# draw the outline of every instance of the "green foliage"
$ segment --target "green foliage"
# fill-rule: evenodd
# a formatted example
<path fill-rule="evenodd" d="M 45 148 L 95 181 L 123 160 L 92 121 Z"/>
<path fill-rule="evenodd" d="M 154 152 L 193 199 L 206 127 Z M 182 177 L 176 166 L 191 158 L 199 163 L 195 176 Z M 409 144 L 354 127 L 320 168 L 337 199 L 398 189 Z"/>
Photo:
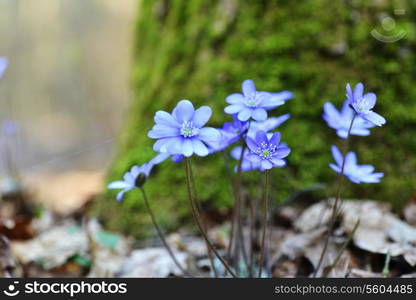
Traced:
<path fill-rule="evenodd" d="M 387 174 L 380 185 L 360 185 L 346 184 L 343 195 L 389 201 L 398 207 L 408 200 L 414 190 L 416 158 L 414 154 L 416 147 L 416 138 L 412 130 L 416 124 L 415 51 L 415 25 L 413 21 L 415 1 L 403 1 L 404 7 L 395 7 L 395 1 L 336 1 L 330 0 L 302 1 L 214 0 L 166 1 L 142 1 L 139 10 L 134 53 L 133 83 L 136 96 L 119 143 L 119 151 L 109 174 L 109 180 L 118 179 L 133 163 L 141 164 L 153 156 L 152 147 L 153 141 L 147 138 L 147 132 L 151 127 L 155 110 L 171 110 L 180 99 L 188 98 L 198 105 L 207 104 L 214 109 L 211 125 L 218 126 L 230 118 L 223 113 L 227 94 L 240 91 L 241 82 L 248 78 L 253 79 L 259 90 L 275 91 L 292 90 L 296 98 L 272 113 L 278 115 L 289 112 L 293 117 L 281 127 L 282 136 L 292 149 L 288 168 L 273 171 L 273 199 L 278 202 L 297 190 L 319 183 L 333 183 L 335 175 L 329 168 L 330 144 L 339 144 L 340 140 L 321 118 L 323 102 L 331 101 L 339 107 L 345 98 L 345 86 L 347 82 L 354 84 L 361 80 L 368 90 L 378 94 L 377 111 L 388 119 L 386 127 L 373 129 L 370 138 L 354 137 L 350 146 L 359 154 L 359 162 L 372 164 Z M 182 164 L 166 162 L 153 174 L 146 187 L 158 217 L 165 226 L 176 226 L 188 213 Z M 205 159 L 194 159 L 194 166 L 197 179 L 199 198 L 224 208 L 232 202 L 228 177 L 222 158 L 219 154 Z M 130 193 L 122 206 L 111 197 L 100 203 L 98 209 L 110 224 L 140 235 L 148 228 L 149 220 L 143 212 L 143 205 L 138 193 Z M 384 34 L 380 21 L 387 13 L 392 15 L 395 8 L 407 9 L 405 15 L 395 17 L 398 28 L 406 29 L 407 37 L 394 43 L 381 43 L 369 34 L 374 27 Z"/>

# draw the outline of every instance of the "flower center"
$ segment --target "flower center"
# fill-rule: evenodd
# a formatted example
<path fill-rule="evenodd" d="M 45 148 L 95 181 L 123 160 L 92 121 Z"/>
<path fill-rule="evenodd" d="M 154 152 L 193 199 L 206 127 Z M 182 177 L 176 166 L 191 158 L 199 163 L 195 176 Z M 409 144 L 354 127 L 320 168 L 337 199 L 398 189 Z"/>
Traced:
<path fill-rule="evenodd" d="M 184 137 L 187 138 L 192 137 L 198 134 L 200 130 L 199 128 L 195 127 L 194 126 L 192 121 L 185 121 L 187 122 L 183 122 L 180 130 L 180 134 Z"/>
<path fill-rule="evenodd" d="M 256 93 L 247 97 L 246 96 L 244 102 L 247 106 L 252 107 L 257 107 L 260 101 L 259 96 L 258 98 L 257 91 Z"/>
<path fill-rule="evenodd" d="M 260 158 L 264 160 L 273 157 L 276 150 L 277 146 L 273 144 L 268 144 L 264 142 L 262 142 L 258 148 L 256 152 L 256 154 L 260 156 Z"/>
<path fill-rule="evenodd" d="M 369 108 L 369 104 L 367 100 L 365 98 L 361 98 L 358 102 L 357 106 L 356 107 L 358 112 L 363 113 L 368 112 Z"/>

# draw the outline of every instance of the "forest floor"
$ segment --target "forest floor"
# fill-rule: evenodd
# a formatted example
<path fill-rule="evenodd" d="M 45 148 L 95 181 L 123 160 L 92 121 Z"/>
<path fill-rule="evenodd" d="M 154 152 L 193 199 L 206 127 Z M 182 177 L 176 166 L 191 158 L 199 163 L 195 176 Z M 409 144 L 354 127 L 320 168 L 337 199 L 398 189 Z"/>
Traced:
<path fill-rule="evenodd" d="M 37 186 L 37 191 L 6 194 L 0 202 L 0 276 L 33 277 L 155 277 L 183 276 L 157 238 L 141 241 L 116 233 L 107 231 L 96 219 L 88 217 L 88 210 L 95 195 L 100 192 L 102 174 L 97 172 L 51 176 L 47 174 L 26 180 L 29 186 Z M 393 214 L 389 206 L 375 201 L 362 201 L 345 200 L 321 268 L 315 276 L 344 277 L 416 277 L 416 200 L 409 202 L 400 216 Z M 326 238 L 333 202 L 329 200 L 315 203 L 307 206 L 292 204 L 278 208 L 271 218 L 271 226 L 268 232 L 266 257 L 268 276 L 279 277 L 312 277 L 317 267 Z M 184 228 L 168 235 L 167 239 L 180 263 L 194 276 L 213 276 L 204 241 L 189 228 Z M 209 237 L 221 253 L 225 254 L 229 241 L 230 221 L 210 226 Z M 239 266 L 241 276 L 248 276 L 247 267 L 253 261 L 249 252 L 245 260 L 242 254 Z M 249 249 L 250 232 L 243 230 L 243 243 Z M 41 211 L 32 198 L 44 198 L 44 207 Z M 220 262 L 216 261 L 216 268 L 223 273 Z"/>

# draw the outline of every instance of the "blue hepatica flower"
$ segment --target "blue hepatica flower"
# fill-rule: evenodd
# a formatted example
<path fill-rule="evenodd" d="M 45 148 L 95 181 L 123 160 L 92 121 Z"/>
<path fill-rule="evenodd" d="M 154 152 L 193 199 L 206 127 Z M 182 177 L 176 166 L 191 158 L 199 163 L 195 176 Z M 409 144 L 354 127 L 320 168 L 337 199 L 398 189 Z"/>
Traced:
<path fill-rule="evenodd" d="M 263 131 L 268 132 L 277 128 L 282 124 L 287 121 L 290 117 L 290 114 L 286 114 L 278 117 L 271 117 L 261 122 L 252 122 L 250 123 L 250 127 L 247 135 L 254 139 L 255 139 L 256 133 L 259 131 Z"/>
<path fill-rule="evenodd" d="M 248 158 L 249 152 L 247 149 L 244 154 L 241 166 L 241 170 L 245 172 L 250 171 L 256 170 L 260 170 L 263 171 L 260 161 L 252 161 Z M 237 146 L 232 149 L 231 153 L 231 157 L 238 161 L 239 161 L 241 156 L 242 146 Z M 234 170 L 237 171 L 237 165 Z"/>
<path fill-rule="evenodd" d="M 199 156 L 205 156 L 209 154 L 208 143 L 217 141 L 222 137 L 217 129 L 210 127 L 204 127 L 210 118 L 212 113 L 211 107 L 203 106 L 195 110 L 193 104 L 188 100 L 181 100 L 170 114 L 164 111 L 157 111 L 154 118 L 155 124 L 148 134 L 149 138 L 157 139 L 153 147 L 155 152 L 169 153 L 173 155 L 183 155 L 186 157 L 191 157 L 194 153 Z"/>
<path fill-rule="evenodd" d="M 261 169 L 266 170 L 270 169 L 273 167 L 282 167 L 286 165 L 284 158 L 289 155 L 291 149 L 286 146 L 279 145 L 281 137 L 280 132 L 273 133 L 269 140 L 266 132 L 262 131 L 258 131 L 256 134 L 256 138 L 247 137 L 246 141 L 247 145 L 251 152 L 249 153 L 247 157 L 251 162 L 255 163 L 260 163 Z"/>
<path fill-rule="evenodd" d="M 126 172 L 124 175 L 123 180 L 111 182 L 107 187 L 109 188 L 107 189 L 123 189 L 117 194 L 116 198 L 118 202 L 123 200 L 124 193 L 128 192 L 136 187 L 138 187 L 137 182 L 138 179 L 141 174 L 146 178 L 148 177 L 153 166 L 153 165 L 149 163 L 146 163 L 140 166 L 133 166 L 130 171 Z"/>
<path fill-rule="evenodd" d="M 345 157 L 344 174 L 349 180 L 355 183 L 376 183 L 380 182 L 380 178 L 384 177 L 384 173 L 378 172 L 374 173 L 374 167 L 370 165 L 357 165 L 357 158 L 355 152 L 348 152 Z M 342 165 L 344 157 L 336 146 L 331 147 L 332 154 L 336 164 L 330 164 L 330 166 L 336 173 L 341 173 Z"/>
<path fill-rule="evenodd" d="M 214 153 L 223 150 L 232 144 L 238 141 L 242 136 L 242 135 L 246 133 L 249 127 L 249 122 L 243 122 L 237 119 L 237 115 L 233 115 L 233 122 L 226 122 L 221 129 L 218 129 L 219 133 L 220 133 L 221 137 L 220 139 L 214 142 L 208 142 L 209 148 L 210 153 Z"/>
<path fill-rule="evenodd" d="M 358 83 L 355 87 L 353 92 L 349 83 L 346 87 L 347 93 L 347 98 L 349 103 L 358 115 L 364 119 L 378 126 L 383 126 L 386 122 L 385 118 L 378 114 L 372 111 L 376 103 L 376 95 L 373 93 L 368 93 L 363 95 L 364 90 L 364 86 L 362 83 Z"/>
<path fill-rule="evenodd" d="M 141 187 L 149 176 L 151 171 L 155 165 L 160 163 L 167 159 L 170 155 L 167 153 L 160 153 L 147 163 L 140 166 L 133 166 L 129 171 L 124 174 L 123 180 L 115 181 L 110 183 L 107 187 L 109 189 L 121 189 L 116 198 L 118 201 L 122 201 L 125 193 L 137 187 Z"/>
<path fill-rule="evenodd" d="M 242 85 L 242 94 L 238 93 L 231 94 L 226 99 L 227 104 L 231 104 L 223 110 L 228 114 L 237 114 L 239 120 L 244 122 L 252 118 L 257 121 L 263 121 L 267 119 L 267 111 L 285 103 L 285 101 L 293 97 L 293 93 L 286 91 L 279 93 L 272 93 L 261 91 L 256 91 L 255 83 L 251 80 L 245 80 Z"/>
<path fill-rule="evenodd" d="M 8 59 L 5 57 L 0 57 L 0 79 L 3 76 L 4 72 L 7 68 L 8 64 Z"/>
<path fill-rule="evenodd" d="M 342 138 L 347 138 L 350 125 L 354 114 L 354 110 L 350 107 L 348 99 L 343 104 L 341 111 L 338 111 L 332 103 L 328 102 L 324 104 L 324 110 L 323 119 L 327 122 L 328 126 L 336 130 L 337 135 Z M 371 134 L 369 129 L 375 126 L 373 123 L 365 120 L 359 116 L 357 116 L 354 121 L 350 134 L 360 136 L 367 136 Z"/>
<path fill-rule="evenodd" d="M 283 123 L 290 118 L 290 114 L 286 114 L 278 117 L 270 117 L 264 121 L 258 122 L 254 121 L 250 122 L 243 122 L 238 119 L 237 115 L 233 115 L 233 122 L 226 122 L 223 126 L 219 131 L 221 134 L 221 139 L 214 143 L 209 143 L 209 149 L 210 153 L 214 153 L 223 150 L 238 141 L 242 137 L 246 134 L 254 139 L 257 131 L 261 130 L 267 132 L 275 129 Z"/>

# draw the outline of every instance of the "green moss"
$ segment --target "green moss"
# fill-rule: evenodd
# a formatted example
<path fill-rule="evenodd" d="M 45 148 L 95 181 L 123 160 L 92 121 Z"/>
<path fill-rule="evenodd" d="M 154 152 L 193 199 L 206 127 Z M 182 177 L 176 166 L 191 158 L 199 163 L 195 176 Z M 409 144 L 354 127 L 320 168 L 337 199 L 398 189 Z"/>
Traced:
<path fill-rule="evenodd" d="M 134 163 L 140 164 L 152 157 L 152 140 L 146 137 L 156 110 L 171 110 L 180 98 L 191 99 L 196 105 L 209 104 L 214 110 L 212 125 L 219 126 L 228 118 L 223 112 L 225 95 L 239 91 L 242 80 L 252 78 L 260 89 L 272 91 L 289 90 L 295 92 L 296 98 L 272 113 L 278 115 L 289 112 L 293 117 L 281 127 L 283 138 L 292 148 L 288 168 L 274 171 L 274 199 L 283 199 L 295 191 L 317 183 L 332 183 L 335 176 L 328 167 L 330 156 L 329 145 L 340 142 L 333 131 L 327 128 L 321 118 L 323 102 L 331 101 L 340 106 L 344 99 L 346 83 L 364 82 L 367 90 L 376 92 L 378 96 L 377 111 L 388 119 L 386 127 L 373 129 L 370 138 L 353 137 L 352 146 L 358 153 L 361 162 L 373 164 L 387 175 L 380 185 L 348 185 L 343 195 L 384 200 L 399 206 L 406 202 L 414 191 L 416 156 L 416 139 L 412 129 L 416 123 L 415 52 L 415 25 L 412 20 L 416 3 L 404 0 L 405 7 L 395 7 L 395 1 L 335 1 L 331 0 L 285 1 L 191 0 L 159 1 L 141 1 L 134 48 L 133 84 L 135 91 L 135 101 L 131 104 L 130 114 L 119 140 L 118 154 L 109 174 L 109 180 L 115 180 Z M 182 165 L 166 162 L 157 171 L 146 186 L 159 218 L 164 225 L 171 228 L 188 216 Z M 222 208 L 231 203 L 229 183 L 221 155 L 216 155 L 205 159 L 195 159 L 194 164 L 198 182 L 198 194 L 200 198 Z M 96 207 L 100 213 L 113 227 L 122 228 L 138 235 L 145 233 L 149 223 L 138 193 L 130 193 L 122 206 L 114 202 L 112 193 Z M 397 26 L 407 31 L 406 38 L 394 43 L 381 43 L 370 35 L 371 29 L 378 28 L 381 33 L 380 20 L 384 13 L 392 14 L 394 8 L 406 8 L 406 15 L 395 17 Z M 248 173 L 244 180 L 250 180 Z"/>

